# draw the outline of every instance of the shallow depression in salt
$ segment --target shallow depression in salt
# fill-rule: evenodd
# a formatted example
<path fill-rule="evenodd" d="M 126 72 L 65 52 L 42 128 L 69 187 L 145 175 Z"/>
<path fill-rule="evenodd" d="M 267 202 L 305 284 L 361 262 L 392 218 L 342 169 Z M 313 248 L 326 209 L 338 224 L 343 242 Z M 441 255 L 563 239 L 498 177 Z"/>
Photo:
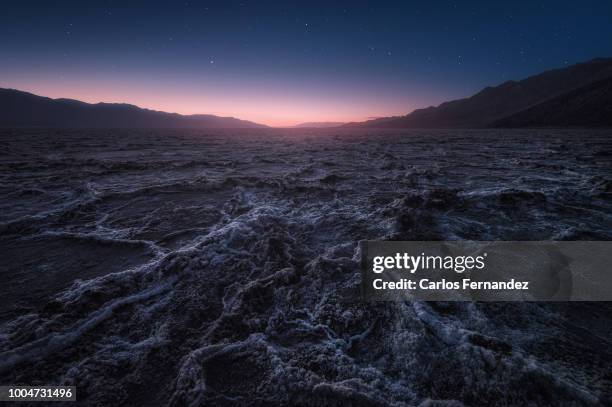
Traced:
<path fill-rule="evenodd" d="M 360 303 L 357 241 L 365 239 L 426 240 L 612 240 L 612 132 L 603 130 L 431 131 L 392 132 L 280 130 L 229 131 L 212 135 L 187 131 L 109 131 L 3 130 L 0 134 L 0 250 L 2 254 L 0 297 L 0 383 L 77 385 L 79 404 L 176 405 L 326 405 L 439 405 L 546 404 L 603 405 L 611 402 L 612 306 L 607 303 L 542 304 L 522 303 Z"/>

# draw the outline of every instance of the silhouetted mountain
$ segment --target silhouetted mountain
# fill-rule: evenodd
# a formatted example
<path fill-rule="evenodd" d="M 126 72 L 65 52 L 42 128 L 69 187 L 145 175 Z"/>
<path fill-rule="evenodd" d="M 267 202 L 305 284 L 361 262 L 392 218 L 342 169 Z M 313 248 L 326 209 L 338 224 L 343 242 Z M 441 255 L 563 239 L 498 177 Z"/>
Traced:
<path fill-rule="evenodd" d="M 348 126 L 392 128 L 476 128 L 487 127 L 495 122 L 548 100 L 593 83 L 612 76 L 612 58 L 600 58 L 559 69 L 551 70 L 528 78 L 521 81 L 509 81 L 495 87 L 487 87 L 480 92 L 468 98 L 443 103 L 439 106 L 416 110 L 406 116 L 381 118 L 360 123 L 352 123 Z"/>
<path fill-rule="evenodd" d="M 140 108 L 136 106 L 127 104 L 103 103 L 92 104 L 70 99 L 52 99 L 12 89 L 0 89 L 0 126 L 20 127 L 29 126 L 77 128 L 257 128 L 266 126 L 251 122 L 230 117 L 222 117 L 211 115 L 183 115 Z"/>
<path fill-rule="evenodd" d="M 593 83 L 560 95 L 493 123 L 493 127 L 545 127 L 594 126 L 612 126 L 612 77 Z"/>
<path fill-rule="evenodd" d="M 346 123 L 342 122 L 305 122 L 294 126 L 292 127 L 299 128 L 330 128 L 343 126 Z"/>

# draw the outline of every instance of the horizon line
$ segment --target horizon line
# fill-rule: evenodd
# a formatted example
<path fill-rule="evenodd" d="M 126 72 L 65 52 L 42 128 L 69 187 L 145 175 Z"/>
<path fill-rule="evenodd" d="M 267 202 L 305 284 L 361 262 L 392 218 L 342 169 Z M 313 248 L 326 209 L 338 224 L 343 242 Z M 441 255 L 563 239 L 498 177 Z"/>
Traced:
<path fill-rule="evenodd" d="M 395 116 L 396 115 L 380 116 L 373 117 L 369 116 L 345 120 L 336 119 L 320 120 L 298 120 L 281 124 L 277 121 L 273 124 L 269 122 L 250 119 L 237 115 L 230 115 L 215 113 L 189 113 L 178 111 L 163 110 L 134 103 L 118 101 L 110 101 L 100 100 L 94 101 L 72 96 L 50 96 L 36 90 L 20 88 L 9 85 L 0 84 L 0 89 L 26 93 L 34 96 L 57 101 L 66 100 L 73 101 L 90 105 L 119 105 L 132 106 L 139 109 L 162 113 L 179 115 L 184 117 L 197 116 L 209 116 L 246 121 L 259 125 L 271 128 L 285 129 L 297 127 L 307 123 L 320 123 L 333 122 L 342 123 L 340 126 L 351 123 L 359 123 L 378 118 Z M 316 125 L 311 128 L 317 128 Z"/>

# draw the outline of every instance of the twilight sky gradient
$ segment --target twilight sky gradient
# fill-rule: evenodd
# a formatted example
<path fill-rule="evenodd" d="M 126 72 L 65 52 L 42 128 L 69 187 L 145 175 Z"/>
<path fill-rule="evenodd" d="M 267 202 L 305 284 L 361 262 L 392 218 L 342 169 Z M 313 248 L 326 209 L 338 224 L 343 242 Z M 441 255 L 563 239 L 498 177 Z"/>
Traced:
<path fill-rule="evenodd" d="M 486 86 L 597 57 L 612 55 L 612 1 L 518 1 L 464 1 L 364 2 L 265 2 L 261 1 L 179 2 L 128 1 L 70 2 L 42 2 L 20 1 L 3 3 L 0 21 L 0 87 L 10 87 L 52 97 L 68 97 L 90 102 L 126 102 L 153 109 L 183 113 L 208 113 L 242 118 L 280 127 L 306 121 L 358 121 L 372 117 L 405 114 L 414 109 L 469 95 Z"/>

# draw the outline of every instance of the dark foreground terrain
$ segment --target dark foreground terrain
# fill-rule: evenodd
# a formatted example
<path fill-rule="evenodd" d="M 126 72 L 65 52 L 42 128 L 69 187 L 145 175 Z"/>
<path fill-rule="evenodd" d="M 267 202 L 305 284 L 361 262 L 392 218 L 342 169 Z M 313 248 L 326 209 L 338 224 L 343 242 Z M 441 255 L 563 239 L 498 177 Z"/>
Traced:
<path fill-rule="evenodd" d="M 186 131 L 115 131 L 3 130 L 0 135 L 0 384 L 76 384 L 79 405 L 358 405 L 362 406 L 559 405 L 612 405 L 612 305 L 608 303 L 363 303 L 359 302 L 359 239 L 439 240 L 452 239 L 499 240 L 612 240 L 612 132 L 607 130 L 421 131 L 388 133 L 348 130 L 293 131 L 253 130 L 212 135 Z"/>

